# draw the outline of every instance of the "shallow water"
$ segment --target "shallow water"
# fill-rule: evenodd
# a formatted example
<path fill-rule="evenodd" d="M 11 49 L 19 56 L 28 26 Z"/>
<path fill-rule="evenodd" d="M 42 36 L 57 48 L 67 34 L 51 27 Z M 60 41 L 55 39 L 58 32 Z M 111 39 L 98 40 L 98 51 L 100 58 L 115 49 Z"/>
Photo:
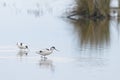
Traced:
<path fill-rule="evenodd" d="M 0 71 L 1 79 L 6 80 L 41 80 L 39 79 L 46 80 L 81 80 L 79 79 L 86 80 L 114 80 L 112 79 L 119 80 L 120 78 L 119 76 L 120 72 L 120 66 L 119 62 L 120 58 L 119 59 L 120 53 L 119 55 L 120 49 L 120 41 L 119 37 L 120 25 L 119 19 L 115 18 L 111 18 L 111 20 L 110 21 L 106 20 L 100 22 L 86 21 L 75 22 L 65 19 L 63 15 L 64 14 L 71 8 L 73 7 L 73 1 L 71 0 L 63 0 L 65 1 L 59 0 L 16 0 L 18 1 L 12 0 L 6 0 L 4 1 L 0 0 L 0 38 Z M 55 51 L 54 53 L 49 56 L 47 60 L 43 60 L 38 54 L 34 53 L 40 49 L 52 47 L 50 46 L 55 46 L 59 51 L 60 52 Z M 19 51 L 19 50 L 16 46 L 17 41 L 18 42 L 22 42 L 28 44 L 29 46 L 30 51 L 27 56 L 24 52 Z M 52 2 L 51 4 L 49 3 Z"/>

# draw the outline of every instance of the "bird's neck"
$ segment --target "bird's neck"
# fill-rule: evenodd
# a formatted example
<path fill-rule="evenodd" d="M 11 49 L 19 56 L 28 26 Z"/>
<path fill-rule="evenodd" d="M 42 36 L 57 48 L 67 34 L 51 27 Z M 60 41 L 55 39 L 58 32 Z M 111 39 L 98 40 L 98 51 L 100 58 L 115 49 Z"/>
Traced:
<path fill-rule="evenodd" d="M 55 49 L 50 49 L 51 52 L 55 51 L 53 50 Z"/>

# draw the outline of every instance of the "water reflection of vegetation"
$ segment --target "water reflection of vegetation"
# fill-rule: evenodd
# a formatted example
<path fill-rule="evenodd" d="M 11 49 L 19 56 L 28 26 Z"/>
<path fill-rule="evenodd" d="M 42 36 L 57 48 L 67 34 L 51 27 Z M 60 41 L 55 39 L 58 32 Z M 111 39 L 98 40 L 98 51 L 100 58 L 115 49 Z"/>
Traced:
<path fill-rule="evenodd" d="M 93 46 L 97 48 L 100 47 L 98 48 L 105 46 L 106 44 L 106 47 L 109 43 L 110 37 L 109 24 L 109 20 L 97 21 L 96 22 L 91 20 L 79 20 L 81 21 L 74 22 L 75 26 L 75 32 L 78 32 L 78 35 L 80 39 L 79 41 L 82 41 L 80 43 L 82 47 L 86 47 L 88 44 L 90 47 L 94 47 Z"/>

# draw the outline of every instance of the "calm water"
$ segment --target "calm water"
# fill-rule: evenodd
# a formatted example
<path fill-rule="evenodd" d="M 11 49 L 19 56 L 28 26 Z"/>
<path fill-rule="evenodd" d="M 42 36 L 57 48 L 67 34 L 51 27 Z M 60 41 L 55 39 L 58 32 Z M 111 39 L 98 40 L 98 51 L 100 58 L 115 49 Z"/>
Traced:
<path fill-rule="evenodd" d="M 115 18 L 113 18 L 109 21 L 110 20 L 105 20 L 97 22 L 89 21 L 83 21 L 75 22 L 65 19 L 63 15 L 73 7 L 74 1 L 70 0 L 29 0 L 0 0 L 0 56 L 0 75 L 1 75 L 0 79 L 5 80 L 81 80 L 79 79 L 86 80 L 120 80 L 120 62 L 119 64 L 120 58 L 120 23 L 119 19 Z M 54 54 L 50 55 L 47 60 L 42 60 L 39 55 L 38 56 L 35 52 L 40 49 L 47 48 L 52 47 L 50 46 L 55 46 L 59 51 L 60 52 L 55 51 Z M 17 41 L 18 42 L 23 42 L 29 45 L 30 51 L 27 55 L 19 51 L 19 50 L 16 46 Z"/>

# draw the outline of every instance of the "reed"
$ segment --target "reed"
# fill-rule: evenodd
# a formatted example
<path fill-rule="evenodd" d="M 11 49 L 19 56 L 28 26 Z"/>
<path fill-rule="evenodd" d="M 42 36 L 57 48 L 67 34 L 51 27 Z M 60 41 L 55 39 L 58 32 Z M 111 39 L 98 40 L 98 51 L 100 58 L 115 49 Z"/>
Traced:
<path fill-rule="evenodd" d="M 83 17 L 91 18 L 95 18 L 108 17 L 109 15 L 110 10 L 109 3 L 110 5 L 110 0 L 76 0 L 76 5 L 77 5 L 75 9 L 77 9 L 73 12 L 76 12 L 76 15 L 79 15 Z"/>

